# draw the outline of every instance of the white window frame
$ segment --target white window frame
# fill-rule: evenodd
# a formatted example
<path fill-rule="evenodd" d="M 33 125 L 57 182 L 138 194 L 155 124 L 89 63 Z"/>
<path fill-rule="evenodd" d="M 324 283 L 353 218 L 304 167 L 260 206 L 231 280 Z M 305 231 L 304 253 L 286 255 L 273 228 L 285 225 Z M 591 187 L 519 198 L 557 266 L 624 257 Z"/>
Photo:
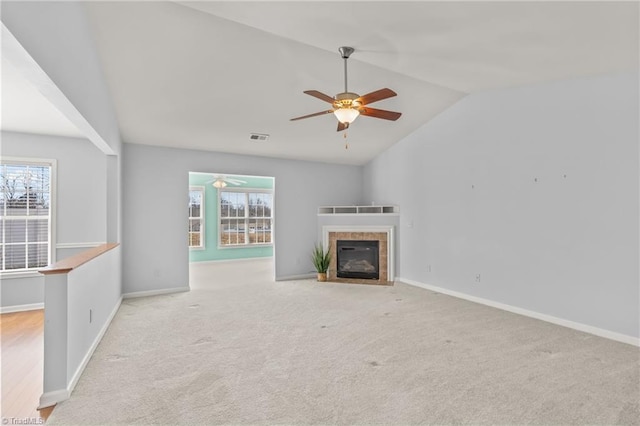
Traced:
<path fill-rule="evenodd" d="M 191 220 L 196 219 L 200 219 L 200 232 L 199 230 L 200 238 L 200 246 L 193 246 L 189 245 L 189 250 L 203 250 L 206 248 L 205 239 L 205 213 L 204 215 L 205 207 L 205 186 L 189 186 L 189 192 L 196 191 L 200 191 L 201 195 L 200 216 L 196 217 L 189 216 L 189 225 Z M 190 238 L 191 231 L 188 231 Z"/>
<path fill-rule="evenodd" d="M 50 177 L 49 184 L 50 188 L 49 197 L 50 201 L 48 219 L 49 223 L 48 236 L 48 264 L 50 265 L 56 262 L 56 216 L 57 204 L 56 200 L 57 194 L 57 159 L 1 156 L 0 160 L 0 164 L 5 165 L 11 165 L 34 166 L 39 167 L 46 166 L 50 167 Z M 0 258 L 0 277 L 8 278 L 25 277 L 37 277 L 41 276 L 37 271 L 43 268 L 42 266 L 38 267 L 17 269 L 4 270 L 4 258 Z M 44 218 L 46 216 L 11 216 L 12 219 L 23 219 L 32 220 Z M 4 236 L 0 234 L 0 241 L 4 241 Z M 2 218 L 6 221 L 8 216 L 4 216 L 4 210 Z M 3 227 L 2 232 L 5 232 L 6 227 Z"/>
<path fill-rule="evenodd" d="M 218 230 L 218 249 L 231 249 L 257 247 L 268 247 L 273 246 L 274 230 L 274 189 L 240 188 L 231 188 L 225 187 L 225 188 L 217 190 L 217 200 L 218 218 L 217 222 Z M 223 218 L 221 213 L 221 196 L 222 192 L 226 192 L 245 193 L 245 213 L 244 217 L 230 218 Z M 244 219 L 245 223 L 245 243 L 241 244 L 236 244 L 222 245 L 222 221 L 225 219 Z M 272 199 L 271 206 L 271 217 L 249 217 L 249 205 L 248 198 L 250 193 L 264 193 L 271 194 Z M 271 235 L 271 241 L 267 243 L 249 243 L 249 219 L 270 219 L 271 223 L 270 229 Z"/>

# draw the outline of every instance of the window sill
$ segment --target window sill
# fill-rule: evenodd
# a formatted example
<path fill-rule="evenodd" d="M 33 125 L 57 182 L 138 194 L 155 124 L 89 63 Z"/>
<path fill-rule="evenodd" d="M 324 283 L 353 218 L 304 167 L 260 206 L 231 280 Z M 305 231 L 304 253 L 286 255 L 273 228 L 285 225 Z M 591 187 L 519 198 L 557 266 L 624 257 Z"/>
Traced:
<path fill-rule="evenodd" d="M 273 243 L 266 243 L 264 244 L 254 244 L 238 245 L 218 246 L 219 251 L 220 250 L 235 249 L 240 249 L 245 248 L 243 249 L 252 248 L 260 248 L 273 247 Z"/>
<path fill-rule="evenodd" d="M 202 246 L 198 246 L 200 247 L 189 247 L 189 250 L 192 251 L 202 251 L 206 249 L 206 247 Z"/>

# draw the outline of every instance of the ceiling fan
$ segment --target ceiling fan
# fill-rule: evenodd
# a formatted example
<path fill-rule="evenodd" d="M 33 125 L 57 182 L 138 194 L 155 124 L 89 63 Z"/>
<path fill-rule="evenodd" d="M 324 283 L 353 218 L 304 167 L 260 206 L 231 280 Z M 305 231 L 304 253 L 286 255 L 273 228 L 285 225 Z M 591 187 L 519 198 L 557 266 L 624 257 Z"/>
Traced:
<path fill-rule="evenodd" d="M 289 121 L 294 121 L 298 120 L 332 113 L 337 117 L 338 121 L 337 131 L 341 131 L 347 129 L 352 122 L 360 115 L 362 115 L 394 121 L 400 117 L 402 113 L 372 108 L 368 107 L 369 104 L 398 95 L 393 90 L 386 88 L 375 91 L 362 96 L 348 91 L 347 84 L 347 61 L 350 55 L 354 52 L 354 48 L 343 46 L 338 49 L 344 61 L 344 71 L 345 79 L 344 92 L 336 94 L 335 98 L 315 90 L 304 91 L 304 93 L 329 103 L 332 105 L 332 109 L 320 112 L 293 118 Z"/>
<path fill-rule="evenodd" d="M 247 182 L 242 180 L 233 178 L 229 178 L 223 175 L 214 175 L 215 179 L 205 182 L 210 183 L 216 188 L 221 189 L 229 185 L 229 184 L 237 186 L 242 184 L 246 184 Z"/>

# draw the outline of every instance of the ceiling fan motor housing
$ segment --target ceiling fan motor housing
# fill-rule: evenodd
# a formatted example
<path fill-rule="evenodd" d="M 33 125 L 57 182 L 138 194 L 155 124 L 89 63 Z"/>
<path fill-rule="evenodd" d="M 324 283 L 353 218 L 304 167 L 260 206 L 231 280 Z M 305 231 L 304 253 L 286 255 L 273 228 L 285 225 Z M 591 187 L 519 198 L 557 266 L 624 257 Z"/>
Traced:
<path fill-rule="evenodd" d="M 343 108 L 356 107 L 360 106 L 360 102 L 353 102 L 360 97 L 358 94 L 351 92 L 344 92 L 338 93 L 335 97 L 336 101 L 334 103 L 335 108 Z"/>

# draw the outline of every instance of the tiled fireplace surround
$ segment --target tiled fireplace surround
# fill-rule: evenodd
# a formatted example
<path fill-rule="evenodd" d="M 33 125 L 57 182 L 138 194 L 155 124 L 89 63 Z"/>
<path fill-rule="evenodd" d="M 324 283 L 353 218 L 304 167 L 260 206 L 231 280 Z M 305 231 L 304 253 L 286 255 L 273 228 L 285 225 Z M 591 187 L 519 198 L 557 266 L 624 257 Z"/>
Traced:
<path fill-rule="evenodd" d="M 327 279 L 331 282 L 337 282 L 361 284 L 388 285 L 393 285 L 394 274 L 393 261 L 393 227 L 378 226 L 374 227 L 368 226 L 343 226 L 337 227 L 333 226 L 323 226 L 323 242 L 325 247 L 329 246 L 331 254 L 331 262 L 329 267 Z M 337 240 L 368 240 L 379 241 L 379 270 L 379 280 L 351 278 L 341 278 L 337 277 L 336 254 Z"/>

